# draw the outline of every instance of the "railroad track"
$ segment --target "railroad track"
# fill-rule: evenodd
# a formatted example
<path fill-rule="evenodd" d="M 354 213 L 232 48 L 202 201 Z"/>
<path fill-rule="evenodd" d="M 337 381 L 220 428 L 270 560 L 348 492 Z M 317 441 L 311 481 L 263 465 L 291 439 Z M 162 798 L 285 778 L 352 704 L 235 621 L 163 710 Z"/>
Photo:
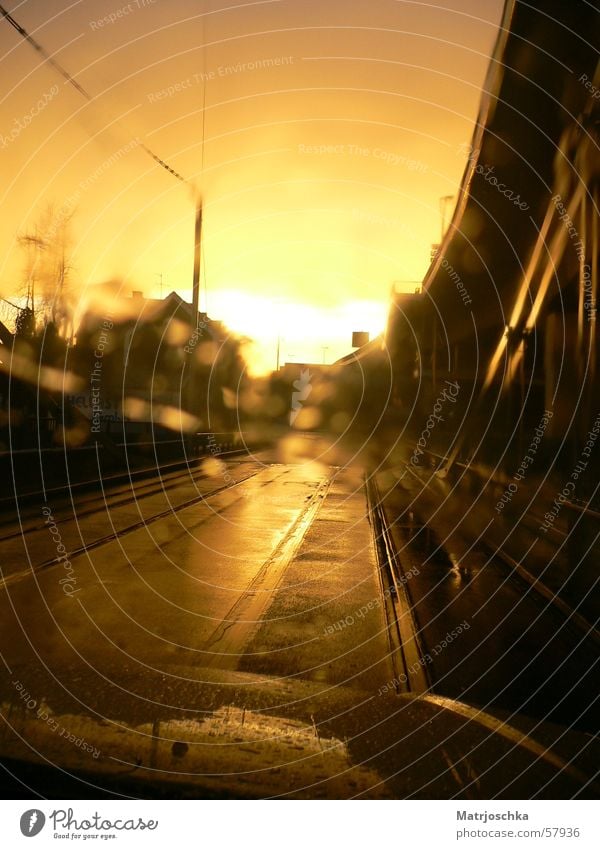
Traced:
<path fill-rule="evenodd" d="M 19 492 L 17 487 L 16 493 L 0 497 L 0 518 L 3 512 L 15 513 L 15 506 L 20 513 L 20 505 L 37 504 L 47 501 L 51 497 L 55 499 L 69 498 L 75 493 L 96 490 L 109 484 L 118 485 L 122 483 L 129 484 L 136 480 L 159 476 L 163 477 L 165 470 L 178 469 L 185 470 L 194 467 L 212 454 L 208 448 L 202 453 L 187 454 L 179 460 L 154 465 L 149 467 L 133 468 L 128 465 L 126 471 L 115 473 L 86 480 L 73 481 L 57 486 L 43 487 L 43 490 Z M 228 450 L 218 451 L 218 457 L 249 453 L 249 444 L 245 443 L 236 448 L 227 443 Z M 136 443 L 137 447 L 141 445 L 160 447 L 163 443 L 151 443 Z M 98 450 L 103 447 L 97 443 L 95 446 L 85 446 L 86 450 Z M 26 451 L 38 458 L 39 450 Z M 116 447 L 127 447 L 127 443 L 116 443 Z M 6 520 L 0 519 L 0 525 L 6 524 Z M 51 451 L 61 451 L 64 449 L 47 449 Z M 15 456 L 22 452 L 17 451 L 12 452 Z M 9 456 L 11 452 L 0 452 Z M 222 435 L 215 432 L 214 436 Z"/>
<path fill-rule="evenodd" d="M 98 494 L 86 499 L 77 498 L 77 510 L 73 517 L 67 517 L 67 521 L 78 520 L 94 514 L 101 510 L 124 506 L 135 503 L 149 497 L 178 488 L 184 483 L 190 485 L 207 477 L 201 470 L 198 474 L 192 475 L 192 467 L 196 467 L 202 462 L 202 458 L 186 464 L 184 469 L 164 475 L 159 470 L 152 476 L 152 480 L 134 484 L 132 479 L 129 486 L 121 487 L 116 491 L 110 490 L 107 496 L 105 482 L 111 483 L 111 479 L 97 481 L 102 491 Z M 0 543 L 45 528 L 45 523 L 38 520 L 40 507 L 38 506 L 35 511 L 29 510 L 25 517 L 25 521 L 35 519 L 34 524 L 25 524 L 20 510 L 17 514 L 18 529 L 0 535 Z M 72 498 L 70 503 L 60 502 L 56 511 L 58 521 L 64 521 L 64 517 L 59 515 L 61 508 L 75 506 Z M 40 492 L 38 505 L 49 505 L 47 493 Z M 14 518 L 0 523 L 0 528 L 9 526 L 13 528 L 16 523 Z M 237 451 L 222 452 L 219 457 L 241 453 Z M 83 505 L 85 509 L 78 509 Z M 63 494 L 63 488 L 59 491 Z"/>
<path fill-rule="evenodd" d="M 533 574 L 520 562 L 514 559 L 503 547 L 499 545 L 483 531 L 479 539 L 479 544 L 490 561 L 495 561 L 510 570 L 510 575 L 517 578 L 525 585 L 536 593 L 545 604 L 551 604 L 567 620 L 569 626 L 581 635 L 600 646 L 600 631 L 595 623 L 591 622 L 559 596 L 554 590 Z M 600 517 L 591 509 L 585 509 L 573 502 L 565 501 L 564 506 L 577 512 Z M 422 486 L 422 480 L 409 463 L 405 463 L 406 471 L 412 475 Z M 566 534 L 555 529 L 555 535 L 564 540 Z M 528 517 L 535 518 L 534 512 L 527 512 Z M 425 527 L 428 523 L 422 523 Z"/>
<path fill-rule="evenodd" d="M 373 530 L 379 568 L 378 572 L 383 599 L 389 652 L 394 674 L 393 685 L 397 693 L 421 695 L 431 690 L 431 681 L 425 660 L 426 656 L 408 585 L 410 574 L 404 567 L 395 546 L 376 482 L 371 476 L 366 482 L 367 499 L 370 519 Z"/>
<path fill-rule="evenodd" d="M 278 589 L 287 568 L 299 550 L 305 537 L 312 525 L 328 493 L 335 471 L 322 480 L 304 505 L 298 516 L 224 617 L 221 622 L 206 641 L 202 650 L 208 655 L 204 663 L 204 667 L 235 670 L 253 634 L 258 628 L 262 615 L 269 607 Z"/>
<path fill-rule="evenodd" d="M 432 693 L 487 709 L 508 711 L 596 733 L 597 721 L 594 717 L 593 696 L 597 689 L 597 647 L 600 635 L 596 629 L 554 593 L 478 531 L 475 537 L 453 531 L 454 515 L 436 517 L 435 504 L 426 499 L 421 516 L 412 489 L 404 484 L 398 491 L 383 489 L 383 504 L 375 485 L 369 487 L 370 512 L 378 544 L 382 592 L 388 596 L 392 585 L 400 598 L 397 605 L 388 604 L 385 610 L 389 634 L 389 646 L 399 696 L 418 690 L 419 682 L 413 683 L 410 673 L 415 671 L 415 661 L 406 658 L 406 642 L 399 629 L 403 617 L 412 622 L 417 643 L 414 654 L 423 660 L 422 670 L 429 676 L 427 692 L 418 694 L 426 698 Z M 468 620 L 471 631 L 461 646 L 438 650 L 446 638 L 442 634 L 460 619 Z M 410 617 L 403 616 L 403 606 L 410 610 Z"/>
<path fill-rule="evenodd" d="M 226 490 L 231 491 L 258 474 L 261 470 L 260 466 L 232 483 L 225 483 L 217 487 L 176 504 L 170 504 L 168 508 L 160 511 L 95 539 L 90 542 L 69 551 L 62 557 L 54 557 L 38 563 L 27 569 L 12 573 L 5 577 L 0 578 L 0 590 L 25 578 L 31 576 L 32 572 L 38 572 L 59 565 L 64 562 L 65 556 L 68 561 L 100 547 L 114 540 L 119 539 L 142 528 L 173 515 L 178 512 L 214 497 Z M 137 497 L 133 497 L 125 503 L 132 503 L 137 501 Z M 110 502 L 107 507 L 115 507 Z M 90 510 L 89 513 L 94 513 L 98 510 Z M 70 521 L 76 521 L 79 515 Z M 41 525 L 42 530 L 45 525 Z"/>

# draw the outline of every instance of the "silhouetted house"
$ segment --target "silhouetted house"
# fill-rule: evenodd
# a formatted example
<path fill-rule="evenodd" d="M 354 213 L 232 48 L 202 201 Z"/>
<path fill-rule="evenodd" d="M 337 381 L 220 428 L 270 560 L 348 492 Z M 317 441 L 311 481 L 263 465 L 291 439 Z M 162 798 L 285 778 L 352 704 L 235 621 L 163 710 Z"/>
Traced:
<path fill-rule="evenodd" d="M 173 291 L 163 299 L 145 298 L 141 292 L 133 292 L 130 297 L 123 297 L 108 286 L 91 288 L 88 305 L 79 325 L 72 362 L 75 372 L 89 376 L 87 390 L 68 400 L 86 412 L 96 432 L 110 428 L 112 422 L 132 421 L 149 422 L 175 429 L 214 428 L 213 424 L 231 418 L 224 400 L 224 390 L 235 386 L 242 369 L 238 340 L 230 335 L 222 323 L 201 312 L 194 316 L 191 305 Z"/>

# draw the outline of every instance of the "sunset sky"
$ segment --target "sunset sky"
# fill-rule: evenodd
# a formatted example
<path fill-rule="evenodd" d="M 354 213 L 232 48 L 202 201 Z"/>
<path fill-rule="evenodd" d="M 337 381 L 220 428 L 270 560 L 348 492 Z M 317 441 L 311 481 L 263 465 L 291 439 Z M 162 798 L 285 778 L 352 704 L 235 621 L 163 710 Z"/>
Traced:
<path fill-rule="evenodd" d="M 277 335 L 281 337 L 281 360 L 330 361 L 350 351 L 350 331 L 363 328 L 374 334 L 383 329 L 391 285 L 412 290 L 427 268 L 431 242 L 440 240 L 440 196 L 455 195 L 466 160 L 458 146 L 469 141 L 503 5 L 502 0 L 448 0 L 438 3 L 397 0 L 257 0 L 250 2 L 171 0 L 92 0 L 76 2 L 50 0 L 3 4 L 93 98 L 90 103 L 35 52 L 6 21 L 0 19 L 0 160 L 2 167 L 0 238 L 0 295 L 15 297 L 23 277 L 24 255 L 15 238 L 32 226 L 46 203 L 74 210 L 71 289 L 83 298 L 88 285 L 118 278 L 126 295 L 136 288 L 154 298 L 173 289 L 191 299 L 194 200 L 192 190 L 155 163 L 135 141 L 139 139 L 200 190 L 204 199 L 203 308 L 207 291 L 209 313 L 236 331 L 257 337 L 257 362 L 274 367 Z"/>

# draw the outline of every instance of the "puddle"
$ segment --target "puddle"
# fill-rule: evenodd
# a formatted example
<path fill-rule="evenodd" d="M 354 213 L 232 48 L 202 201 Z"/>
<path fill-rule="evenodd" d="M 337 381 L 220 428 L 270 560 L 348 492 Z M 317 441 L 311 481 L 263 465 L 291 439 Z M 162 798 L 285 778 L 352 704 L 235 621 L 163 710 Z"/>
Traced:
<path fill-rule="evenodd" d="M 435 532 L 429 524 L 425 523 L 417 513 L 411 509 L 406 516 L 402 516 L 401 521 L 394 524 L 406 546 L 414 553 L 418 555 L 424 566 L 440 566 L 450 571 L 454 569 L 456 564 L 440 542 Z"/>

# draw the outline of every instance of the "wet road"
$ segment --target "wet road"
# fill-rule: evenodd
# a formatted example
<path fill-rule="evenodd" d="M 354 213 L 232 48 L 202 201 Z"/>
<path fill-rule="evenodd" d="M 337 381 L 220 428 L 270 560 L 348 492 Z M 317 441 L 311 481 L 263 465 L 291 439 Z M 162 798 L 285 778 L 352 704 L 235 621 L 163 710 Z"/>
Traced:
<path fill-rule="evenodd" d="M 188 795 L 373 797 L 515 795 L 520 783 L 543 794 L 570 795 L 587 782 L 596 761 L 584 732 L 536 728 L 535 719 L 514 718 L 499 730 L 497 717 L 478 708 L 486 701 L 472 697 L 468 677 L 445 689 L 448 661 L 470 645 L 474 626 L 438 657 L 416 662 L 427 670 L 432 688 L 414 690 L 399 679 L 407 665 L 406 622 L 392 634 L 408 598 L 418 626 L 424 610 L 421 599 L 412 600 L 417 581 L 403 602 L 389 587 L 361 470 L 311 462 L 286 462 L 274 451 L 215 462 L 138 487 L 134 500 L 124 487 L 71 504 L 49 504 L 37 516 L 34 504 L 21 519 L 25 532 L 3 525 L 3 585 L 0 597 L 0 639 L 6 672 L 0 692 L 1 709 L 8 723 L 0 740 L 4 764 L 30 784 L 42 780 L 51 763 L 77 775 L 76 787 L 61 787 L 66 794 L 98 794 L 98 786 L 120 795 Z M 489 764 L 509 751 L 521 770 L 510 788 L 504 767 L 491 771 Z M 470 613 L 463 609 L 432 617 L 444 634 Z M 462 699 L 466 705 L 443 702 L 446 695 Z M 432 649 L 432 632 L 427 630 L 426 648 Z M 59 563 L 61 544 L 68 553 Z"/>
<path fill-rule="evenodd" d="M 5 543 L 5 556 L 17 565 L 22 547 L 35 568 L 32 576 L 20 568 L 6 576 L 13 613 L 26 631 L 26 639 L 14 646 L 10 656 L 15 664 L 27 659 L 32 652 L 51 665 L 79 660 L 101 671 L 124 662 L 145 663 L 163 673 L 172 663 L 230 669 L 256 662 L 245 651 L 264 615 L 282 589 L 274 610 L 291 603 L 300 638 L 296 646 L 284 612 L 269 615 L 269 634 L 260 638 L 277 643 L 276 627 L 284 628 L 287 651 L 300 653 L 298 672 L 325 680 L 327 675 L 317 670 L 313 647 L 325 633 L 325 627 L 338 620 L 337 600 L 354 594 L 357 607 L 377 593 L 374 553 L 366 515 L 361 477 L 314 465 L 288 465 L 243 461 L 229 464 L 230 483 L 222 485 L 223 471 L 201 479 L 195 486 L 209 494 L 193 496 L 188 481 L 175 492 L 171 490 L 70 523 L 58 521 L 59 510 L 53 515 L 70 559 L 47 567 L 58 537 L 45 527 Z M 261 650 L 281 675 L 281 663 L 275 647 Z M 361 659 L 348 661 L 347 675 L 373 664 Z M 364 647 L 370 657 L 384 654 L 385 640 L 379 649 L 373 644 Z M 35 620 L 31 618 L 32 594 L 39 599 Z M 331 561 L 331 539 L 336 538 L 336 557 Z M 9 641 L 7 615 L 3 636 Z M 376 622 L 373 629 L 380 632 L 383 624 Z M 287 658 L 284 671 L 294 667 Z"/>

